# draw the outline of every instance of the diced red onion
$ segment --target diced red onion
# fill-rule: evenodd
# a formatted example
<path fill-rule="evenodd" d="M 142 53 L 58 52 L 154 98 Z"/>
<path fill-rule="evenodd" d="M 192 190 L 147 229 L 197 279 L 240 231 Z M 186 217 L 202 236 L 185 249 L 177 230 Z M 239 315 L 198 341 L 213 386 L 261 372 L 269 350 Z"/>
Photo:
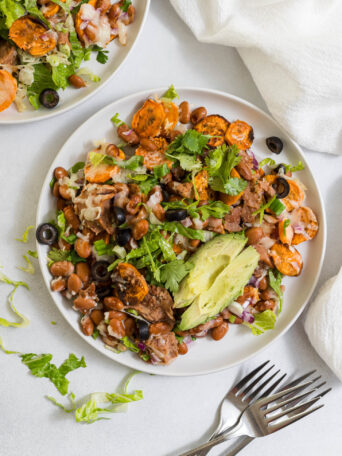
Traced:
<path fill-rule="evenodd" d="M 248 323 L 250 323 L 250 324 L 254 322 L 254 316 L 249 312 L 248 311 L 244 310 L 241 316 L 242 320 Z"/>
<path fill-rule="evenodd" d="M 259 164 L 254 154 L 251 150 L 248 150 L 247 152 L 250 157 L 252 157 L 253 161 L 253 168 L 256 172 L 259 168 Z"/>
<path fill-rule="evenodd" d="M 191 337 L 192 336 L 187 335 L 189 336 L 185 336 L 183 340 L 184 343 L 186 343 L 186 345 L 190 345 L 193 341 Z"/>
<path fill-rule="evenodd" d="M 239 317 L 241 317 L 243 310 L 242 306 L 238 303 L 234 301 L 233 303 L 228 306 L 229 311 Z"/>
<path fill-rule="evenodd" d="M 89 22 L 88 20 L 86 21 L 81 22 L 80 27 L 81 30 L 84 30 L 87 26 Z"/>
<path fill-rule="evenodd" d="M 41 38 L 44 42 L 48 40 L 49 38 L 48 34 L 46 33 L 45 33 L 41 35 Z"/>
<path fill-rule="evenodd" d="M 144 343 L 140 342 L 139 341 L 137 345 L 139 349 L 140 350 L 144 352 L 146 349 L 146 345 Z"/>
<path fill-rule="evenodd" d="M 191 226 L 192 225 L 192 221 L 190 217 L 187 217 L 181 221 L 181 223 L 185 228 L 186 226 L 186 228 Z"/>
<path fill-rule="evenodd" d="M 293 224 L 295 225 L 292 225 L 294 232 L 294 233 L 299 234 L 304 234 L 305 231 L 303 226 L 298 224 Z"/>
<path fill-rule="evenodd" d="M 131 134 L 132 132 L 133 134 L 133 130 L 131 129 L 127 130 L 129 131 L 123 132 L 121 133 L 122 135 L 127 136 Z"/>

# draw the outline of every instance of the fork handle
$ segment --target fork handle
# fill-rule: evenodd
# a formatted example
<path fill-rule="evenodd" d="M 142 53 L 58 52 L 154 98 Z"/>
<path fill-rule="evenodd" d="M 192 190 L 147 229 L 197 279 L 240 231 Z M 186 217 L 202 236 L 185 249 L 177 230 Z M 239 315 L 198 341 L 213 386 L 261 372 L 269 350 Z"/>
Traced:
<path fill-rule="evenodd" d="M 237 454 L 244 448 L 252 441 L 255 439 L 253 437 L 245 436 L 246 437 L 241 437 L 232 443 L 229 448 L 227 452 L 224 453 L 224 456 L 234 456 Z"/>
<path fill-rule="evenodd" d="M 224 441 L 232 439 L 237 437 L 243 435 L 243 432 L 240 428 L 240 426 L 237 426 L 235 432 L 234 430 L 228 434 L 224 434 L 213 439 L 187 452 L 181 454 L 180 456 L 200 456 L 201 451 L 204 450 L 209 450 L 215 446 L 224 442 Z"/>

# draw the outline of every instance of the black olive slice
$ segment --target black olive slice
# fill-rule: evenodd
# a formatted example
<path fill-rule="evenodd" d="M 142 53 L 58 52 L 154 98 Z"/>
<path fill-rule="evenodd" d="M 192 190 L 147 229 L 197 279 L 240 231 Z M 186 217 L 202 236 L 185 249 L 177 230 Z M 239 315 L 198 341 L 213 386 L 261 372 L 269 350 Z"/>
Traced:
<path fill-rule="evenodd" d="M 53 89 L 45 89 L 40 93 L 39 98 L 40 101 L 43 106 L 49 109 L 56 107 L 59 101 L 59 96 L 57 92 Z"/>
<path fill-rule="evenodd" d="M 276 195 L 278 199 L 282 199 L 289 195 L 290 187 L 288 182 L 285 178 L 279 177 L 277 177 L 277 178 L 273 184 L 272 185 L 272 186 L 276 192 Z"/>
<path fill-rule="evenodd" d="M 44 223 L 40 225 L 39 225 L 36 231 L 36 237 L 39 243 L 47 245 L 51 245 L 58 241 L 58 231 L 56 227 L 49 223 Z"/>
<path fill-rule="evenodd" d="M 273 169 L 273 172 L 276 174 L 286 174 L 286 169 L 285 165 L 281 163 L 277 167 Z"/>
<path fill-rule="evenodd" d="M 119 207 L 114 206 L 113 208 L 114 216 L 115 223 L 118 225 L 123 225 L 121 224 L 125 223 L 126 219 L 125 213 L 123 209 Z"/>
<path fill-rule="evenodd" d="M 94 263 L 91 268 L 91 273 L 94 280 L 102 282 L 110 279 L 110 274 L 111 274 L 108 270 L 109 262 L 102 260 L 101 260 Z"/>
<path fill-rule="evenodd" d="M 281 139 L 277 137 L 273 136 L 266 139 L 266 143 L 267 147 L 271 150 L 271 152 L 276 154 L 280 154 L 283 149 L 283 143 Z"/>
<path fill-rule="evenodd" d="M 108 296 L 112 295 L 113 291 L 113 288 L 109 286 L 104 286 L 106 287 L 96 287 L 96 292 L 97 296 L 101 299 Z"/>
<path fill-rule="evenodd" d="M 166 220 L 171 221 L 180 221 L 185 219 L 188 215 L 187 210 L 185 209 L 169 209 L 165 212 L 165 216 Z"/>
<path fill-rule="evenodd" d="M 116 237 L 117 243 L 121 246 L 122 246 L 126 245 L 129 241 L 131 237 L 131 229 L 127 228 L 128 229 L 120 229 L 116 231 Z"/>
<path fill-rule="evenodd" d="M 136 321 L 138 328 L 138 336 L 139 340 L 147 340 L 149 337 L 149 324 L 146 322 L 142 320 L 136 320 Z"/>

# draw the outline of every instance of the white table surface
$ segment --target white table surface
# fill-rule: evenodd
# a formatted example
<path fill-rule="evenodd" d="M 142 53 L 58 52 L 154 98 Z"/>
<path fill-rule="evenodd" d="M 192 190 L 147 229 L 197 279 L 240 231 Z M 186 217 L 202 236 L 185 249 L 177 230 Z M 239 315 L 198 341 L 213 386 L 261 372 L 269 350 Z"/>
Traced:
<path fill-rule="evenodd" d="M 76 456 L 80 455 L 151 456 L 169 456 L 178 454 L 187 447 L 204 439 L 214 427 L 218 405 L 227 390 L 240 375 L 264 360 L 271 359 L 283 370 L 292 373 L 317 369 L 334 391 L 324 399 L 326 406 L 316 414 L 272 436 L 255 441 L 241 453 L 247 456 L 327 455 L 338 456 L 342 451 L 341 413 L 342 385 L 313 350 L 304 332 L 302 317 L 287 334 L 254 359 L 242 366 L 216 374 L 199 377 L 175 378 L 139 375 L 131 385 L 144 390 L 144 400 L 131 406 L 127 414 L 113 415 L 111 421 L 101 421 L 91 425 L 81 425 L 46 400 L 43 395 L 59 395 L 48 380 L 34 378 L 16 356 L 0 355 L 0 454 L 4 456 Z M 53 353 L 56 363 L 62 362 L 70 352 L 85 356 L 88 367 L 69 374 L 71 389 L 79 397 L 93 391 L 114 391 L 129 370 L 106 358 L 84 343 L 62 318 L 48 294 L 39 272 L 32 279 L 17 269 L 27 248 L 34 248 L 33 235 L 28 246 L 15 243 L 14 238 L 20 236 L 27 225 L 34 223 L 37 202 L 43 179 L 54 157 L 66 139 L 82 122 L 99 109 L 118 98 L 139 90 L 167 85 L 215 88 L 244 98 L 262 108 L 265 106 L 248 72 L 234 49 L 198 43 L 173 10 L 167 0 L 152 0 L 151 10 L 140 41 L 116 78 L 88 102 L 62 116 L 30 125 L 0 127 L 0 143 L 1 155 L 0 176 L 1 188 L 0 261 L 9 277 L 30 281 L 32 291 L 20 290 L 17 296 L 17 306 L 30 316 L 31 323 L 26 329 L 0 328 L 0 333 L 8 347 L 24 352 Z M 342 257 L 341 228 L 342 183 L 341 178 L 342 158 L 309 152 L 308 157 L 324 198 L 328 223 L 328 246 L 320 283 L 338 272 Z M 1 315 L 8 316 L 4 301 L 9 288 L 0 285 Z M 213 455 L 225 453 L 223 444 Z M 58 323 L 55 327 L 50 324 L 53 319 Z"/>

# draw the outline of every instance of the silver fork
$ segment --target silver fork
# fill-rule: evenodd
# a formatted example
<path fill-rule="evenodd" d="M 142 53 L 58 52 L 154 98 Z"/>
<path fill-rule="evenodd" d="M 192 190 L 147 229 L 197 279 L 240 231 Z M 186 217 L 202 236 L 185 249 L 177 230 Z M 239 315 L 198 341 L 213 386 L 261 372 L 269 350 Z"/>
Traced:
<path fill-rule="evenodd" d="M 277 380 L 269 386 L 268 390 L 261 392 L 280 371 L 279 370 L 265 380 L 266 375 L 274 368 L 274 364 L 258 376 L 256 375 L 271 361 L 266 361 L 244 377 L 232 388 L 228 392 L 221 403 L 220 412 L 220 420 L 216 429 L 210 438 L 209 441 L 225 432 L 235 424 L 242 411 L 246 409 L 250 403 L 261 397 L 264 397 L 272 393 L 282 381 L 286 375 L 285 373 Z M 287 387 L 295 386 L 315 372 L 311 371 L 288 384 Z M 248 437 L 240 438 L 241 449 L 253 440 L 253 438 Z M 206 456 L 210 450 L 204 450 L 199 452 L 198 456 Z M 264 382 L 260 383 L 263 378 Z M 256 388 L 253 392 L 253 388 Z"/>
<path fill-rule="evenodd" d="M 305 398 L 317 390 L 317 387 L 298 395 L 292 395 L 312 385 L 313 380 L 285 389 L 276 393 L 271 396 L 262 398 L 249 405 L 241 414 L 235 425 L 214 439 L 187 452 L 180 456 L 198 456 L 201 450 L 214 448 L 212 447 L 223 442 L 242 435 L 256 438 L 268 435 L 277 431 L 297 421 L 314 412 L 324 406 L 324 403 L 311 409 L 309 408 L 320 399 L 327 391 L 303 402 Z M 284 420 L 280 419 L 287 415 L 292 415 Z M 269 405 L 280 400 L 283 400 L 271 406 Z"/>

